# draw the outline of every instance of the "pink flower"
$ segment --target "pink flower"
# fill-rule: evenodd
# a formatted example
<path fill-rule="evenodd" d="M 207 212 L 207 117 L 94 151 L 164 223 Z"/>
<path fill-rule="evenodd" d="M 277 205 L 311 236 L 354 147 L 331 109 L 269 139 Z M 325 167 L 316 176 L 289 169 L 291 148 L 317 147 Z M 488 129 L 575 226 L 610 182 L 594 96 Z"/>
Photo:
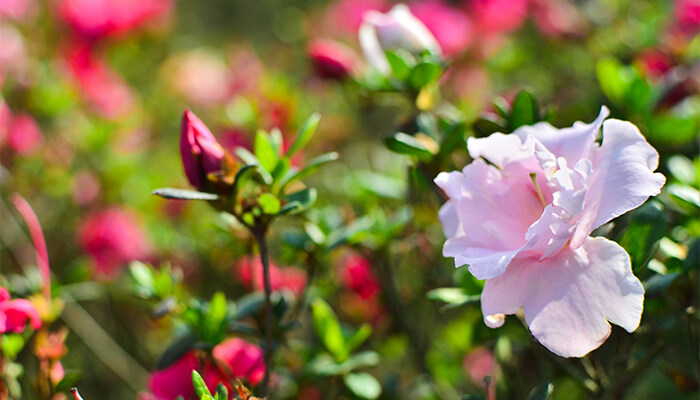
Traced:
<path fill-rule="evenodd" d="M 449 5 L 442 0 L 424 0 L 410 4 L 410 11 L 428 28 L 435 38 L 446 55 L 450 55 L 459 53 L 465 50 L 471 44 L 473 37 L 473 29 L 472 24 L 468 16 L 464 12 Z"/>
<path fill-rule="evenodd" d="M 662 78 L 673 66 L 672 58 L 660 49 L 648 49 L 641 52 L 637 57 L 642 69 L 646 75 L 656 79 Z"/>
<path fill-rule="evenodd" d="M 402 49 L 412 53 L 419 53 L 426 50 L 437 56 L 442 56 L 442 51 L 436 39 L 427 27 L 418 19 L 414 16 L 405 4 L 396 4 L 387 14 L 376 11 L 369 11 L 364 14 L 363 22 L 358 33 L 359 41 L 366 59 L 373 68 L 386 75 L 390 74 L 390 67 L 385 54 L 388 50 Z"/>
<path fill-rule="evenodd" d="M 112 208 L 89 216 L 82 222 L 78 229 L 78 241 L 83 250 L 90 256 L 94 267 L 100 277 L 105 278 L 114 278 L 125 264 L 133 260 L 144 260 L 149 258 L 151 254 L 150 244 L 144 234 L 135 221 L 135 217 L 130 213 L 118 208 Z"/>
<path fill-rule="evenodd" d="M 58 12 L 61 18 L 81 37 L 88 40 L 95 40 L 107 36 L 119 34 L 132 29 L 151 19 L 167 14 L 172 8 L 171 0 L 62 0 L 58 6 Z"/>
<path fill-rule="evenodd" d="M 380 289 L 379 284 L 373 274 L 370 263 L 366 258 L 354 254 L 347 257 L 341 272 L 341 277 L 343 284 L 359 295 L 364 301 L 372 298 L 379 293 Z"/>
<path fill-rule="evenodd" d="M 17 333 L 23 332 L 28 319 L 32 327 L 35 331 L 43 325 L 36 307 L 28 300 L 20 299 L 10 300 L 10 295 L 7 287 L 0 287 L 0 333 L 12 332 Z"/>
<path fill-rule="evenodd" d="M 236 378 L 244 380 L 251 385 L 257 385 L 263 378 L 265 371 L 263 352 L 261 348 L 238 338 L 231 338 L 214 347 L 213 352 L 213 360 L 199 359 L 194 351 L 187 353 L 167 368 L 152 373 L 147 381 L 151 393 L 142 395 L 143 399 L 160 400 L 174 400 L 180 395 L 189 400 L 195 398 L 195 392 L 191 379 L 192 370 L 197 370 L 202 376 L 208 388 L 213 392 L 220 381 L 229 389 L 229 393 L 233 394 L 229 382 Z"/>
<path fill-rule="evenodd" d="M 494 377 L 499 371 L 498 363 L 492 353 L 487 348 L 481 347 L 475 347 L 466 355 L 463 361 L 463 366 L 465 370 L 474 384 L 481 387 L 486 386 L 484 380 L 486 376 Z"/>
<path fill-rule="evenodd" d="M 676 0 L 674 6 L 675 26 L 681 31 L 689 35 L 693 35 L 700 32 L 700 0 Z"/>
<path fill-rule="evenodd" d="M 174 91 L 182 95 L 192 104 L 207 106 L 220 104 L 228 99 L 233 91 L 231 73 L 224 60 L 215 53 L 204 49 L 199 49 L 171 57 L 165 64 L 164 70 L 168 82 Z"/>
<path fill-rule="evenodd" d="M 568 0 L 531 0 L 530 6 L 532 15 L 537 26 L 540 31 L 547 36 L 552 37 L 556 37 L 565 35 L 578 36 L 582 36 L 587 28 L 586 19 L 575 5 Z"/>
<path fill-rule="evenodd" d="M 556 354 L 567 357 L 581 357 L 599 346 L 610 334 L 609 320 L 631 332 L 638 327 L 642 312 L 644 289 L 632 272 L 629 256 L 618 244 L 602 237 L 588 237 L 593 230 L 643 203 L 651 196 L 658 194 L 665 181 L 664 175 L 652 172 L 658 167 L 658 155 L 632 123 L 618 120 L 603 121 L 609 114 L 604 106 L 599 116 L 591 125 L 578 122 L 571 127 L 559 130 L 544 122 L 520 128 L 510 135 L 496 133 L 484 139 L 468 139 L 469 153 L 475 160 L 460 172 L 440 173 L 435 182 L 450 198 L 438 213 L 447 239 L 442 254 L 454 258 L 456 267 L 466 265 L 475 277 L 486 280 L 481 301 L 485 323 L 492 328 L 504 324 L 504 314 L 514 314 L 522 308 L 531 332 L 546 347 Z M 594 142 L 602 125 L 603 134 L 602 146 Z"/>
<path fill-rule="evenodd" d="M 309 46 L 308 53 L 313 63 L 315 70 L 320 78 L 342 81 L 352 74 L 356 67 L 357 61 L 357 57 L 352 50 L 338 42 L 327 40 L 315 40 Z"/>
<path fill-rule="evenodd" d="M 7 18 L 20 20 L 26 19 L 34 14 L 37 8 L 37 3 L 33 0 L 4 0 L 0 2 L 0 18 Z"/>
<path fill-rule="evenodd" d="M 273 291 L 288 290 L 299 296 L 303 291 L 306 285 L 306 274 L 302 271 L 295 268 L 281 268 L 270 262 L 270 282 Z M 264 289 L 264 282 L 263 267 L 259 257 L 251 256 L 240 259 L 237 263 L 238 267 L 234 272 L 235 275 L 247 288 L 260 291 Z"/>
<path fill-rule="evenodd" d="M 8 145 L 17 153 L 23 155 L 28 155 L 34 152 L 43 140 L 43 134 L 34 120 L 30 115 L 24 113 L 13 117 L 9 126 L 8 135 Z"/>
<path fill-rule="evenodd" d="M 181 156 L 185 173 L 191 185 L 199 189 L 204 189 L 206 186 L 206 178 L 207 174 L 220 171 L 222 167 L 222 161 L 225 155 L 225 151 L 217 141 L 211 132 L 206 126 L 195 114 L 188 110 L 186 110 L 183 116 L 181 127 L 180 148 Z"/>
<path fill-rule="evenodd" d="M 477 34 L 494 34 L 511 32 L 517 29 L 523 22 L 527 15 L 528 4 L 528 0 L 470 0 L 469 5 L 469 11 L 475 22 Z"/>
<path fill-rule="evenodd" d="M 350 33 L 355 34 L 362 23 L 365 13 L 371 10 L 380 11 L 388 8 L 386 0 L 340 0 L 330 9 L 328 18 L 332 23 L 334 28 L 340 28 Z"/>

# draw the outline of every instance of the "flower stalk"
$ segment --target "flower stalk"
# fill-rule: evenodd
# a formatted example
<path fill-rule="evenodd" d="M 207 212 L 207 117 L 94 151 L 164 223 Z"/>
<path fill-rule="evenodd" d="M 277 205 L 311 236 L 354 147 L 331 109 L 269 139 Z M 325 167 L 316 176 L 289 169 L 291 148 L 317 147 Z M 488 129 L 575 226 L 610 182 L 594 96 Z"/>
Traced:
<path fill-rule="evenodd" d="M 272 291 L 270 278 L 269 255 L 265 236 L 267 231 L 267 225 L 262 225 L 251 228 L 251 230 L 258 245 L 261 262 L 263 267 L 265 306 L 265 327 L 264 331 L 265 342 L 263 347 L 264 351 L 265 372 L 263 380 L 261 384 L 261 395 L 264 396 L 268 395 L 270 377 L 273 366 L 274 347 L 273 342 L 274 318 L 272 311 L 271 297 Z"/>

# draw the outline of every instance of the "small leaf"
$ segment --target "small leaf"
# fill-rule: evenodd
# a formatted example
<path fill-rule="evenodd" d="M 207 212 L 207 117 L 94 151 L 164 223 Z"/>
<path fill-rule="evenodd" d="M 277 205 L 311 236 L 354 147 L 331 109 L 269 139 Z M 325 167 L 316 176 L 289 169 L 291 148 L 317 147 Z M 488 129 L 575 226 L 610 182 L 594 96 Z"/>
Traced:
<path fill-rule="evenodd" d="M 225 387 L 221 381 L 217 386 L 215 396 L 215 400 L 228 400 L 228 389 Z"/>
<path fill-rule="evenodd" d="M 503 132 L 507 130 L 497 121 L 493 119 L 487 118 L 482 117 L 473 123 L 473 129 L 476 131 L 477 137 L 485 137 L 490 135 L 496 132 Z"/>
<path fill-rule="evenodd" d="M 411 73 L 410 78 L 410 83 L 413 88 L 418 89 L 422 88 L 433 82 L 438 80 L 442 73 L 442 69 L 440 65 L 434 63 L 424 62 L 415 66 Z"/>
<path fill-rule="evenodd" d="M 440 288 L 431 290 L 427 293 L 427 297 L 432 300 L 442 301 L 448 304 L 440 308 L 440 312 L 442 312 L 465 305 L 475 303 L 480 300 L 480 295 L 471 295 L 465 292 L 465 290 L 461 288 Z"/>
<path fill-rule="evenodd" d="M 681 155 L 674 155 L 669 158 L 667 165 L 672 175 L 682 183 L 691 186 L 695 184 L 698 180 L 698 171 L 691 160 Z"/>
<path fill-rule="evenodd" d="M 345 347 L 348 354 L 352 353 L 356 349 L 364 343 L 370 336 L 372 332 L 372 328 L 371 325 L 364 323 L 347 341 Z"/>
<path fill-rule="evenodd" d="M 202 398 L 205 394 L 211 397 L 211 393 L 209 390 L 200 374 L 196 370 L 192 370 L 192 381 L 197 397 Z"/>
<path fill-rule="evenodd" d="M 256 133 L 254 147 L 254 153 L 256 157 L 260 162 L 260 164 L 266 171 L 271 172 L 273 171 L 277 163 L 278 157 L 267 133 L 261 130 Z"/>
<path fill-rule="evenodd" d="M 180 189 L 172 188 L 160 188 L 153 191 L 151 195 L 157 195 L 164 198 L 168 199 L 185 200 L 201 200 L 212 201 L 216 200 L 220 197 L 216 194 L 203 192 Z"/>
<path fill-rule="evenodd" d="M 257 164 L 249 164 L 240 168 L 236 174 L 233 184 L 232 192 L 237 195 L 239 188 L 243 187 L 247 182 L 255 171 L 256 168 L 258 167 Z"/>
<path fill-rule="evenodd" d="M 317 197 L 317 193 L 315 189 L 311 188 L 307 188 L 300 191 L 285 196 L 286 203 L 281 208 L 277 215 L 282 215 L 290 213 L 292 214 L 301 212 L 313 205 Z"/>
<path fill-rule="evenodd" d="M 236 301 L 236 311 L 232 319 L 235 320 L 241 320 L 250 316 L 258 313 L 264 304 L 265 300 L 263 294 L 258 292 L 254 292 L 247 295 L 241 298 Z"/>
<path fill-rule="evenodd" d="M 547 400 L 551 399 L 553 392 L 553 387 L 552 383 L 548 382 L 544 382 L 535 387 L 529 394 L 525 400 Z"/>
<path fill-rule="evenodd" d="M 154 284 L 154 279 L 152 271 L 147 265 L 139 261 L 132 261 L 129 265 L 130 274 L 134 282 L 134 289 L 138 295 L 145 297 L 150 297 L 155 293 Z"/>
<path fill-rule="evenodd" d="M 258 198 L 258 203 L 261 207 L 264 213 L 270 215 L 275 214 L 280 211 L 281 205 L 280 200 L 276 197 L 270 193 L 262 193 Z"/>
<path fill-rule="evenodd" d="M 425 160 L 429 160 L 434 155 L 427 148 L 414 137 L 405 133 L 399 132 L 385 139 L 384 142 L 387 148 L 394 152 L 401 154 L 413 156 Z"/>
<path fill-rule="evenodd" d="M 510 116 L 508 119 L 508 128 L 512 131 L 522 126 L 532 125 L 538 121 L 539 121 L 539 111 L 537 103 L 533 95 L 529 92 L 523 89 L 516 97 L 513 104 Z"/>
<path fill-rule="evenodd" d="M 630 221 L 623 235 L 619 241 L 620 245 L 627 251 L 630 256 L 633 268 L 636 270 L 646 265 L 652 257 L 656 249 L 657 242 L 664 236 L 666 225 L 666 220 L 660 204 L 655 201 L 650 201 L 630 213 Z"/>
<path fill-rule="evenodd" d="M 63 392 L 67 391 L 71 388 L 76 386 L 82 379 L 83 375 L 81 371 L 77 370 L 73 370 L 69 371 L 66 371 L 63 377 L 56 385 L 53 392 Z"/>
<path fill-rule="evenodd" d="M 302 149 L 308 142 L 311 138 L 315 132 L 322 116 L 318 113 L 313 113 L 307 120 L 301 129 L 296 139 L 289 148 L 286 153 L 286 157 L 291 158 L 293 154 Z"/>
<path fill-rule="evenodd" d="M 344 361 L 347 357 L 345 346 L 345 342 L 340 325 L 335 314 L 329 305 L 320 298 L 316 298 L 312 304 L 312 318 L 314 329 L 323 342 L 325 346 L 334 357 L 339 361 Z"/>
<path fill-rule="evenodd" d="M 598 61 L 596 68 L 596 73 L 600 87 L 604 94 L 613 102 L 617 104 L 621 103 L 625 97 L 632 80 L 632 76 L 616 58 L 605 58 Z"/>
<path fill-rule="evenodd" d="M 235 155 L 242 161 L 246 164 L 251 165 L 261 165 L 260 160 L 252 153 L 244 147 L 237 147 L 234 151 Z"/>
<path fill-rule="evenodd" d="M 224 333 L 226 328 L 225 324 L 227 313 L 227 304 L 225 295 L 221 292 L 216 292 L 212 297 L 205 317 L 206 331 L 208 334 L 205 339 L 215 344 L 223 333 Z"/>
<path fill-rule="evenodd" d="M 364 399 L 376 399 L 380 396 L 382 391 L 381 384 L 371 375 L 367 373 L 349 373 L 343 377 L 343 381 L 350 391 L 357 396 Z"/>
<path fill-rule="evenodd" d="M 394 77 L 400 80 L 406 80 L 410 73 L 412 68 L 413 62 L 409 62 L 408 57 L 413 57 L 409 54 L 403 54 L 405 53 L 398 54 L 392 51 L 387 51 L 386 54 L 387 60 L 389 63 L 392 73 Z"/>
<path fill-rule="evenodd" d="M 459 147 L 466 149 L 466 144 L 464 136 L 465 135 L 466 127 L 464 123 L 460 122 L 452 125 L 444 134 L 441 141 L 439 151 L 437 156 L 440 160 L 446 157 Z"/>

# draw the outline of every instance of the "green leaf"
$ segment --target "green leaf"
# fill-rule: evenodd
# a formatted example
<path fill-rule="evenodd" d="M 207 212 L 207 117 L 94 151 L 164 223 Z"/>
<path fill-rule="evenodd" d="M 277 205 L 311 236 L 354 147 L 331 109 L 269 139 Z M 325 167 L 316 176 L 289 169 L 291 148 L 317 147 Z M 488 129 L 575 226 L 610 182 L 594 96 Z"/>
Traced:
<path fill-rule="evenodd" d="M 410 84 L 413 88 L 418 89 L 422 88 L 433 82 L 437 81 L 440 77 L 442 73 L 442 67 L 436 63 L 422 62 L 415 66 L 411 72 L 410 77 Z"/>
<path fill-rule="evenodd" d="M 64 392 L 69 390 L 73 387 L 77 386 L 77 385 L 82 379 L 83 375 L 81 371 L 77 370 L 73 370 L 69 371 L 66 371 L 63 377 L 56 385 L 53 392 Z"/>
<path fill-rule="evenodd" d="M 192 370 L 192 380 L 195 391 L 198 398 L 201 398 L 207 395 L 211 397 L 211 393 L 205 383 L 200 374 L 196 370 Z"/>
<path fill-rule="evenodd" d="M 440 312 L 442 312 L 465 305 L 475 303 L 480 300 L 480 295 L 471 295 L 461 288 L 439 288 L 428 291 L 427 296 L 430 300 L 442 301 L 448 304 L 440 308 Z"/>
<path fill-rule="evenodd" d="M 503 132 L 507 130 L 497 121 L 493 119 L 487 118 L 479 118 L 473 125 L 473 129 L 476 131 L 477 137 L 484 137 L 488 136 L 493 133 L 498 132 Z"/>
<path fill-rule="evenodd" d="M 349 354 L 351 353 L 365 342 L 370 336 L 372 332 L 372 328 L 369 324 L 365 323 L 347 340 L 345 347 L 347 353 Z"/>
<path fill-rule="evenodd" d="M 235 320 L 241 320 L 250 316 L 257 314 L 261 309 L 265 303 L 265 299 L 263 294 L 258 292 L 254 292 L 247 295 L 241 298 L 236 301 L 236 311 L 232 319 Z"/>
<path fill-rule="evenodd" d="M 529 394 L 525 400 L 547 400 L 551 399 L 553 392 L 553 385 L 549 382 L 544 382 L 535 387 Z"/>
<path fill-rule="evenodd" d="M 225 295 L 221 292 L 216 292 L 212 297 L 205 318 L 205 324 L 207 335 L 206 340 L 214 344 L 218 341 L 226 329 L 227 304 Z"/>
<path fill-rule="evenodd" d="M 238 147 L 234 150 L 234 154 L 244 163 L 248 165 L 261 165 L 260 160 L 252 153 L 244 147 Z"/>
<path fill-rule="evenodd" d="M 463 122 L 459 122 L 452 125 L 444 134 L 441 141 L 439 151 L 437 156 L 440 160 L 446 157 L 459 147 L 466 149 L 465 134 L 466 126 Z"/>
<path fill-rule="evenodd" d="M 217 386 L 215 396 L 215 400 L 227 400 L 229 399 L 228 394 L 228 389 L 225 387 L 221 381 Z"/>
<path fill-rule="evenodd" d="M 149 297 L 155 294 L 153 272 L 147 265 L 139 261 L 132 261 L 129 265 L 129 271 L 134 283 L 134 289 L 137 294 L 144 297 Z"/>
<path fill-rule="evenodd" d="M 213 201 L 219 199 L 218 195 L 210 193 L 172 188 L 160 188 L 153 191 L 151 195 L 157 195 L 164 198 L 168 199 L 185 200 L 200 200 Z"/>
<path fill-rule="evenodd" d="M 376 399 L 380 396 L 382 391 L 381 384 L 371 375 L 367 373 L 349 373 L 342 378 L 345 384 L 352 393 L 357 396 L 364 399 Z"/>
<path fill-rule="evenodd" d="M 633 268 L 637 270 L 647 264 L 655 252 L 657 243 L 664 235 L 666 224 L 665 218 L 660 203 L 654 201 L 650 201 L 630 213 L 630 221 L 626 229 L 619 242 L 622 247 L 627 251 L 630 256 Z"/>
<path fill-rule="evenodd" d="M 320 298 L 316 298 L 312 304 L 312 318 L 314 329 L 330 353 L 339 361 L 344 361 L 347 357 L 345 346 L 345 342 L 340 325 L 335 314 L 329 305 Z"/>
<path fill-rule="evenodd" d="M 394 77 L 400 80 L 406 80 L 411 72 L 412 66 L 414 62 L 407 59 L 408 57 L 412 57 L 411 55 L 403 52 L 399 54 L 395 52 L 391 51 L 387 51 L 386 54 L 387 60 L 390 66 L 392 73 Z"/>
<path fill-rule="evenodd" d="M 539 109 L 536 101 L 533 95 L 529 92 L 523 89 L 516 97 L 513 103 L 510 116 L 508 120 L 508 128 L 512 131 L 521 126 L 533 125 L 535 123 L 539 120 Z"/>
<path fill-rule="evenodd" d="M 17 355 L 23 348 L 25 344 L 25 340 L 22 336 L 18 334 L 9 333 L 5 333 L 0 336 L 0 345 L 1 353 L 11 359 L 15 359 Z"/>
<path fill-rule="evenodd" d="M 311 188 L 308 188 L 295 192 L 284 197 L 286 203 L 281 208 L 278 213 L 278 215 L 293 214 L 301 212 L 309 208 L 316 201 L 317 193 L 315 189 Z"/>
<path fill-rule="evenodd" d="M 262 193 L 258 198 L 258 203 L 261 207 L 264 213 L 269 215 L 273 215 L 279 212 L 281 208 L 281 204 L 279 199 L 270 193 Z"/>
<path fill-rule="evenodd" d="M 282 157 L 278 162 L 271 174 L 273 181 L 277 182 L 289 172 L 291 164 L 288 158 Z"/>
<path fill-rule="evenodd" d="M 648 124 L 649 128 L 647 134 L 650 140 L 672 146 L 677 146 L 692 142 L 696 139 L 699 125 L 697 117 L 690 117 L 684 118 L 666 114 L 661 114 L 652 116 Z"/>
<path fill-rule="evenodd" d="M 247 164 L 239 169 L 235 176 L 234 181 L 232 187 L 232 193 L 237 196 L 238 191 L 244 186 L 253 174 L 257 168 L 257 164 Z"/>
<path fill-rule="evenodd" d="M 310 175 L 319 169 L 323 165 L 330 162 L 337 160 L 339 157 L 338 153 L 334 152 L 329 152 L 331 153 L 326 153 L 312 159 L 300 170 L 295 172 L 290 173 L 281 181 L 280 185 L 281 191 L 290 183 L 297 180 L 300 180 Z"/>
<path fill-rule="evenodd" d="M 413 156 L 423 160 L 430 160 L 434 155 L 421 143 L 414 137 L 405 133 L 399 132 L 385 139 L 384 142 L 387 148 L 396 153 Z"/>
<path fill-rule="evenodd" d="M 193 348 L 197 342 L 197 338 L 193 331 L 188 330 L 186 333 L 179 335 L 163 353 L 160 357 L 157 363 L 157 369 L 165 369 L 176 361 Z"/>
<path fill-rule="evenodd" d="M 691 160 L 681 155 L 674 155 L 669 158 L 667 165 L 672 175 L 680 182 L 691 186 L 698 182 L 698 171 Z"/>
<path fill-rule="evenodd" d="M 286 153 L 286 157 L 291 158 L 293 154 L 302 149 L 309 141 L 315 132 L 322 116 L 318 113 L 313 113 L 307 120 L 301 129 L 296 139 L 289 148 Z"/>
<path fill-rule="evenodd" d="M 266 171 L 271 172 L 273 171 L 278 161 L 278 157 L 272 144 L 269 135 L 264 131 L 260 130 L 256 133 L 254 145 L 254 153 L 256 157 L 260 162 L 260 164 Z"/>
<path fill-rule="evenodd" d="M 612 58 L 605 58 L 598 61 L 596 68 L 596 74 L 602 91 L 611 101 L 617 104 L 621 104 L 626 94 L 631 83 L 633 75 L 627 70 L 625 70 L 623 65 L 616 59 Z"/>

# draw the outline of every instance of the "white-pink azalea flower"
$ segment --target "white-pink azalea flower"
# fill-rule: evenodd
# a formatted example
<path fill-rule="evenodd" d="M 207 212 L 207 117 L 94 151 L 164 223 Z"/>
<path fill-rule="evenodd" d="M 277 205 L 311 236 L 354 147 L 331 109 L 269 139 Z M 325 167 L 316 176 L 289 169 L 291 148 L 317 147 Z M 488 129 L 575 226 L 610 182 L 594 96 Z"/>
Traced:
<path fill-rule="evenodd" d="M 658 194 L 665 181 L 664 175 L 652 172 L 658 167 L 658 153 L 646 141 L 635 125 L 625 121 L 612 119 L 604 121 L 610 112 L 605 106 L 592 124 L 577 122 L 570 128 L 558 129 L 545 122 L 519 128 L 510 135 L 495 133 L 485 138 L 468 140 L 468 151 L 475 160 L 459 172 L 440 173 L 434 181 L 450 198 L 438 213 L 447 239 L 443 249 L 445 257 L 454 257 L 456 267 L 467 265 L 472 274 L 485 282 L 481 302 L 485 324 L 493 328 L 502 326 L 506 314 L 514 314 L 522 308 L 526 322 L 534 336 L 552 352 L 565 357 L 580 357 L 601 345 L 610 334 L 610 321 L 632 333 L 640 323 L 644 298 L 644 287 L 633 274 L 629 256 L 619 244 L 602 237 L 590 237 L 593 230 L 620 215 L 641 205 L 651 196 Z M 596 142 L 602 124 L 602 145 Z"/>
<path fill-rule="evenodd" d="M 412 53 L 420 53 L 425 50 L 440 57 L 442 52 L 437 40 L 426 26 L 412 14 L 409 8 L 404 4 L 396 4 L 387 14 L 374 10 L 367 11 L 364 15 L 362 24 L 358 32 L 359 42 L 366 59 L 373 68 L 386 75 L 390 73 L 391 69 L 386 57 L 385 51 L 402 49 Z"/>

